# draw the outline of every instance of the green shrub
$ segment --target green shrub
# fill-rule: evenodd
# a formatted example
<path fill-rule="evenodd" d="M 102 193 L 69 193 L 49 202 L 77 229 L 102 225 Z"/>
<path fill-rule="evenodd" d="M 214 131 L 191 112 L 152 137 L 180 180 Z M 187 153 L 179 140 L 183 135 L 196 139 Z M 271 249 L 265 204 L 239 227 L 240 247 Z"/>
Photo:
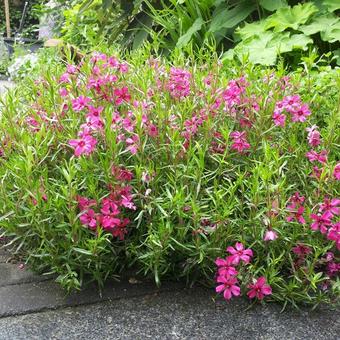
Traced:
<path fill-rule="evenodd" d="M 100 284 L 131 267 L 148 276 L 152 275 L 157 283 L 168 278 L 213 283 L 216 270 L 215 260 L 229 252 L 229 258 L 217 260 L 219 289 L 229 298 L 227 284 L 233 284 L 233 294 L 238 295 L 240 285 L 242 294 L 264 298 L 254 289 L 260 287 L 263 294 L 270 294 L 270 288 L 264 285 L 263 276 L 273 292 L 269 298 L 286 304 L 334 302 L 339 295 L 339 186 L 340 172 L 339 97 L 340 73 L 327 67 L 309 67 L 288 75 L 281 69 L 260 68 L 249 64 L 222 64 L 217 58 L 201 54 L 196 62 L 187 59 L 180 53 L 170 62 L 150 57 L 148 49 L 138 51 L 125 58 L 94 53 L 78 65 L 65 66 L 57 61 L 40 62 L 38 78 L 32 77 L 8 95 L 1 114 L 1 177 L 0 226 L 8 236 L 12 236 L 19 252 L 23 253 L 28 264 L 38 271 L 57 274 L 57 280 L 67 289 L 78 288 L 92 279 Z M 242 254 L 240 243 L 251 249 Z M 237 278 L 229 273 L 238 270 Z M 241 253 L 235 254 L 234 243 Z"/>

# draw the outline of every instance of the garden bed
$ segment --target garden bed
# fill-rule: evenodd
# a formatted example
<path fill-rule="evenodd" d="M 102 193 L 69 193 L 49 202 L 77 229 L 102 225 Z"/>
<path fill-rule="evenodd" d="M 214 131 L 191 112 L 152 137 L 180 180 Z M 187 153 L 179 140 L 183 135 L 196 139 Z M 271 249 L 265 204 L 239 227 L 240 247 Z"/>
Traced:
<path fill-rule="evenodd" d="M 68 59 L 68 65 L 61 64 L 59 57 L 43 55 L 38 66 L 16 91 L 18 95 L 8 97 L 1 121 L 2 136 L 0 177 L 2 181 L 1 219 L 0 226 L 11 236 L 16 238 L 18 247 L 25 255 L 27 263 L 37 271 L 57 274 L 57 280 L 68 290 L 81 287 L 89 278 L 102 285 L 106 279 L 135 266 L 144 275 L 153 277 L 157 284 L 169 278 L 186 279 L 188 283 L 199 281 L 211 285 L 228 300 L 240 295 L 259 300 L 267 299 L 291 304 L 304 303 L 316 305 L 322 302 L 336 303 L 339 295 L 339 231 L 340 197 L 339 71 L 323 66 L 287 74 L 283 69 L 256 67 L 250 64 L 222 63 L 211 55 L 195 62 L 181 54 L 169 61 L 151 57 L 147 50 L 140 50 L 124 57 L 107 52 L 90 54 L 77 65 Z"/>

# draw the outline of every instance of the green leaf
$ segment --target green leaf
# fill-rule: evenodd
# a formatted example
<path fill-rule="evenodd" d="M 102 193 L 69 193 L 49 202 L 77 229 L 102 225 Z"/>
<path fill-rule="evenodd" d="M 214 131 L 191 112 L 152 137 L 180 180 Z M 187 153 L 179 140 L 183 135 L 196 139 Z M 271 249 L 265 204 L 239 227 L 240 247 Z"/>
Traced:
<path fill-rule="evenodd" d="M 323 4 L 327 9 L 329 12 L 333 12 L 339 9 L 340 9 L 340 1 L 338 0 L 324 0 L 323 3 Z"/>
<path fill-rule="evenodd" d="M 340 19 L 339 21 L 328 27 L 325 31 L 321 32 L 321 38 L 324 42 L 325 41 L 332 43 L 339 41 L 340 41 Z"/>
<path fill-rule="evenodd" d="M 256 9 L 255 4 L 247 2 L 243 2 L 238 5 L 233 8 L 234 9 L 227 8 L 223 10 L 215 16 L 213 17 L 209 28 L 209 32 L 216 32 L 224 28 L 230 28 L 234 27 L 244 20 Z"/>
<path fill-rule="evenodd" d="M 283 34 L 276 34 L 273 38 L 268 44 L 268 46 L 273 47 L 275 47 L 279 53 L 282 53 L 289 52 L 296 49 L 305 50 L 309 49 L 308 48 L 308 44 L 314 43 L 313 42 L 313 40 L 309 37 L 303 34 L 297 34 L 289 35 L 291 34 L 287 32 Z"/>
<path fill-rule="evenodd" d="M 340 49 L 336 49 L 338 50 L 334 50 L 333 53 L 335 59 L 338 66 L 339 65 L 340 67 Z"/>
<path fill-rule="evenodd" d="M 260 6 L 269 11 L 275 11 L 280 8 L 288 5 L 286 0 L 260 0 L 259 2 Z"/>
<path fill-rule="evenodd" d="M 176 47 L 181 48 L 187 44 L 188 44 L 192 37 L 196 32 L 200 30 L 204 22 L 202 18 L 200 17 L 195 20 L 195 21 L 192 25 L 187 31 L 187 32 L 180 37 L 177 42 Z"/>
<path fill-rule="evenodd" d="M 340 21 L 340 19 L 334 15 L 330 14 L 326 15 L 325 15 L 315 18 L 310 24 L 301 26 L 299 28 L 300 31 L 307 35 L 312 35 L 319 32 L 325 31 L 331 26 Z"/>
<path fill-rule="evenodd" d="M 268 17 L 267 20 L 266 29 L 274 28 L 274 32 L 281 32 L 289 28 L 296 30 L 298 29 L 300 25 L 305 24 L 312 15 L 317 12 L 317 8 L 314 4 L 310 3 L 305 3 L 303 4 L 299 4 L 293 7 L 286 7 L 278 9 L 276 13 Z"/>
<path fill-rule="evenodd" d="M 75 247 L 73 247 L 73 250 L 76 252 L 86 255 L 93 255 L 90 251 L 83 249 Z"/>
<path fill-rule="evenodd" d="M 251 37 L 255 35 L 259 35 L 265 32 L 265 28 L 266 22 L 265 20 L 260 20 L 262 21 L 251 23 L 252 24 L 246 23 L 244 27 L 241 28 L 237 28 L 235 33 L 238 36 L 243 40 L 244 40 Z"/>
<path fill-rule="evenodd" d="M 256 64 L 269 65 L 274 65 L 276 62 L 277 54 L 277 50 L 276 46 L 270 46 L 270 43 L 274 36 L 273 32 L 265 32 L 259 36 L 244 41 L 237 45 L 234 50 L 237 55 L 248 55 L 250 61 Z"/>

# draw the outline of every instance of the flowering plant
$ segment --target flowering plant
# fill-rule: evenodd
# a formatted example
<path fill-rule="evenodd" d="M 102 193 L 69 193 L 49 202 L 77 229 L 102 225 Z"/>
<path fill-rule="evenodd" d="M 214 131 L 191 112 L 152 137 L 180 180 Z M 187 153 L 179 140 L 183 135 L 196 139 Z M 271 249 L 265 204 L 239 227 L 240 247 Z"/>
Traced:
<path fill-rule="evenodd" d="M 124 60 L 117 55 L 94 53 L 77 65 L 71 62 L 66 66 L 56 61 L 40 68 L 38 77 L 26 80 L 18 91 L 9 95 L 2 110 L 1 127 L 1 227 L 19 243 L 17 250 L 23 252 L 34 269 L 58 274 L 57 280 L 68 289 L 80 287 L 86 279 L 95 280 L 102 284 L 106 279 L 130 266 L 154 276 L 157 283 L 167 277 L 186 277 L 190 280 L 204 279 L 217 282 L 216 291 L 227 299 L 243 294 L 251 299 L 271 299 L 282 302 L 318 304 L 322 301 L 334 302 L 339 292 L 339 247 L 340 173 L 339 96 L 340 76 L 338 71 L 325 68 L 317 72 L 310 70 L 307 78 L 300 70 L 287 76 L 283 70 L 258 68 L 248 65 L 223 65 L 212 57 L 202 62 L 184 64 L 180 56 L 171 63 L 151 57 L 141 49 Z"/>

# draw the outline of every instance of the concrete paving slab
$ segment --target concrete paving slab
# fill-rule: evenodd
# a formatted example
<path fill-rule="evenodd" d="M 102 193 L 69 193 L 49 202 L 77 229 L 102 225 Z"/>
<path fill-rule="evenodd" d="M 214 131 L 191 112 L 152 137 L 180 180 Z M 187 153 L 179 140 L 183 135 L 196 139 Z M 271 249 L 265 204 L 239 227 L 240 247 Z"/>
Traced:
<path fill-rule="evenodd" d="M 0 262 L 0 274 L 1 272 L 0 281 L 0 287 L 16 284 L 35 282 L 43 281 L 49 279 L 50 277 L 43 276 L 41 275 L 37 275 L 30 271 L 23 268 L 20 268 L 19 264 L 5 263 Z M 6 255 L 5 258 L 6 263 Z"/>
<path fill-rule="evenodd" d="M 0 339 L 5 340 L 37 339 L 41 340 L 54 339 L 91 339 L 95 340 L 112 339 L 244 339 L 254 340 L 259 339 L 287 340 L 291 339 L 326 340 L 334 340 L 339 339 L 340 322 L 339 313 L 330 310 L 309 312 L 286 311 L 280 314 L 280 306 L 273 304 L 262 306 L 256 306 L 249 310 L 245 309 L 250 306 L 248 302 L 240 298 L 228 303 L 218 300 L 216 304 L 213 300 L 214 294 L 211 290 L 196 288 L 190 290 L 186 289 L 176 292 L 166 292 L 135 298 L 117 300 L 103 303 L 31 314 L 17 317 L 9 317 L 0 319 Z"/>
<path fill-rule="evenodd" d="M 183 284 L 177 283 L 171 283 L 163 285 L 159 290 L 153 282 L 146 282 L 134 284 L 130 284 L 128 280 L 124 280 L 120 282 L 107 282 L 100 296 L 97 286 L 93 285 L 89 286 L 78 292 L 73 293 L 67 296 L 62 288 L 58 284 L 53 281 L 48 281 L 28 283 L 23 283 L 15 285 L 9 285 L 0 287 L 0 318 L 5 316 L 25 314 L 48 309 L 54 309 L 67 306 L 71 306 L 89 304 L 97 302 L 152 294 L 159 291 L 174 291 L 183 288 Z"/>

